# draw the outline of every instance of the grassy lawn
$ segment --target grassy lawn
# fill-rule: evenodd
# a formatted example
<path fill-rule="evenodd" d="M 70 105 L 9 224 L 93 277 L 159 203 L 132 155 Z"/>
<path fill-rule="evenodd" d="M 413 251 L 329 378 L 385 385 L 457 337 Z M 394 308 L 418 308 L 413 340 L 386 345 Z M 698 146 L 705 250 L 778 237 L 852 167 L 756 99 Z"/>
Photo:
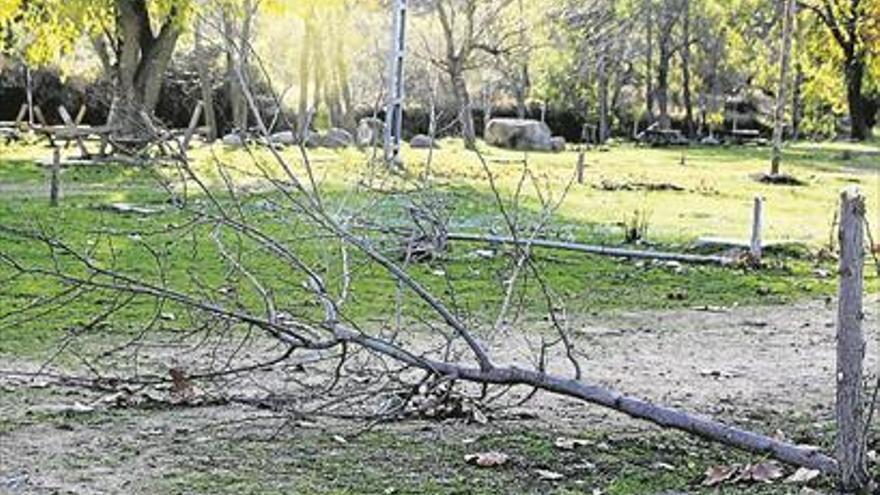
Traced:
<path fill-rule="evenodd" d="M 759 194 L 767 197 L 767 239 L 802 239 L 813 252 L 827 244 L 839 189 L 856 182 L 868 197 L 869 219 L 878 208 L 880 164 L 869 145 L 797 145 L 787 152 L 785 170 L 809 183 L 802 187 L 767 186 L 749 176 L 766 168 L 767 150 L 758 148 L 705 148 L 666 150 L 623 146 L 588 153 L 586 185 L 572 188 L 548 229 L 548 237 L 611 245 L 622 244 L 624 223 L 636 211 L 644 212 L 649 221 L 648 242 L 657 249 L 684 250 L 700 235 L 746 238 L 752 197 Z M 69 168 L 63 172 L 63 189 L 68 192 L 59 209 L 47 209 L 44 195 L 45 171 L 33 163 L 47 151 L 36 146 L 3 148 L 0 163 L 0 184 L 7 198 L 0 202 L 0 224 L 47 227 L 71 244 L 128 273 L 158 283 L 159 273 L 151 250 L 160 244 L 168 261 L 164 266 L 169 285 L 187 291 L 195 282 L 212 288 L 224 283 L 225 269 L 210 226 L 176 230 L 142 241 L 145 233 L 186 224 L 186 214 L 166 206 L 168 195 L 158 188 L 158 179 L 175 179 L 177 171 L 169 168 L 152 169 L 110 165 Z M 605 257 L 537 250 L 535 260 L 570 312 L 583 314 L 613 310 L 783 303 L 801 298 L 829 295 L 834 293 L 833 263 L 797 253 L 772 253 L 766 269 L 752 270 L 623 261 Z M 383 225 L 407 225 L 406 207 L 413 194 L 391 194 L 388 190 L 404 190 L 414 182 L 397 176 L 377 179 L 378 188 L 361 187 L 370 173 L 364 166 L 365 156 L 354 150 L 337 153 L 321 149 L 313 154 L 316 179 L 332 212 L 354 218 L 368 210 L 370 220 Z M 431 198 L 447 207 L 451 230 L 504 233 L 505 229 L 479 160 L 453 140 L 444 142 L 430 168 L 437 187 Z M 415 275 L 464 315 L 487 316 L 500 304 L 511 259 L 503 255 L 477 262 L 474 253 L 481 245 L 456 244 L 445 260 L 412 266 Z M 34 320 L 7 317 L 0 339 L 0 352 L 36 351 L 51 343 L 59 328 L 71 329 L 85 324 L 112 296 L 96 292 L 72 299 L 58 298 L 56 311 Z M 304 258 L 322 268 L 331 286 L 339 289 L 341 274 L 336 257 L 328 254 L 327 242 L 308 227 L 292 223 L 290 214 L 267 207 L 278 197 L 256 193 L 243 201 L 243 214 L 262 229 L 296 248 Z M 538 217 L 538 194 L 559 198 L 571 177 L 576 153 L 532 154 L 528 158 L 538 189 L 526 182 L 518 216 L 527 221 Z M 396 283 L 378 267 L 355 255 L 353 295 L 343 311 L 354 319 L 376 319 L 385 314 Z M 252 270 L 283 296 L 278 305 L 302 316 L 317 314 L 289 268 L 254 246 L 244 246 Z M 254 159 L 266 163 L 269 157 L 215 147 L 198 149 L 193 167 L 218 190 L 222 183 L 215 163 L 226 163 L 239 186 L 254 181 Z M 40 277 L 9 279 L 1 269 L 0 315 L 5 315 L 50 294 L 63 294 L 66 287 Z M 115 317 L 109 326 L 122 335 L 138 331 L 138 324 L 157 312 L 153 302 L 137 301 Z M 50 262 L 46 249 L 0 235 L 0 250 L 37 264 Z M 519 185 L 522 165 L 489 163 L 499 189 L 508 200 Z M 105 212 L 99 206 L 121 201 L 163 209 L 161 214 L 144 216 Z M 605 191 L 602 183 L 674 184 L 684 191 Z M 420 174 L 425 152 L 409 151 L 406 156 L 412 175 Z M 544 312 L 543 299 L 535 288 L 523 297 L 531 311 Z M 258 296 L 243 280 L 238 287 L 254 311 L 260 311 Z M 395 242 L 363 230 L 393 255 Z M 495 149 L 483 149 L 488 158 L 523 156 Z M 868 270 L 867 288 L 874 293 L 880 287 L 874 270 Z M 411 299 L 407 302 L 415 317 L 426 309 Z M 298 168 L 299 153 L 288 149 L 286 156 Z"/>

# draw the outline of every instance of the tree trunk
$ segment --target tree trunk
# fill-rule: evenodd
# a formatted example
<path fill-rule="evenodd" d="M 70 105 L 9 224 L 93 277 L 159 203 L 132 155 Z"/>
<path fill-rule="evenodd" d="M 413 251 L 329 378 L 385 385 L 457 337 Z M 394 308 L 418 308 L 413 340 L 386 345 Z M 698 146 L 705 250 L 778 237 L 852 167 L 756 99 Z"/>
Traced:
<path fill-rule="evenodd" d="M 771 163 L 771 175 L 779 175 L 782 156 L 782 145 L 784 129 L 787 84 L 791 46 L 791 34 L 794 5 L 794 0 L 785 0 L 784 4 L 782 38 L 782 43 L 780 49 L 780 71 L 774 117 L 773 145 Z"/>
<path fill-rule="evenodd" d="M 648 124 L 653 123 L 654 118 L 653 109 L 654 105 L 653 70 L 653 17 L 652 0 L 645 0 L 646 24 L 646 42 L 647 46 L 646 57 L 646 112 Z"/>
<path fill-rule="evenodd" d="M 240 67 L 241 79 L 245 79 L 243 83 L 239 79 L 237 87 L 239 93 L 236 100 L 238 106 L 234 108 L 234 116 L 235 126 L 245 132 L 249 129 L 249 115 L 248 104 L 242 89 L 242 84 L 248 84 L 250 81 L 250 52 L 251 48 L 250 43 L 254 11 L 252 1 L 250 0 L 245 0 L 244 5 L 244 16 L 238 41 L 238 63 Z"/>
<path fill-rule="evenodd" d="M 203 104 L 204 117 L 208 132 L 207 138 L 208 142 L 212 142 L 217 139 L 218 135 L 216 116 L 214 107 L 213 90 L 213 80 L 208 63 L 208 54 L 205 50 L 202 28 L 202 23 L 198 20 L 195 26 L 194 41 L 197 67 Z"/>
<path fill-rule="evenodd" d="M 298 132 L 301 140 L 305 139 L 308 133 L 309 117 L 309 87 L 310 79 L 312 44 L 314 36 L 314 24 L 308 16 L 305 20 L 305 27 L 299 72 L 299 94 L 298 117 Z"/>
<path fill-rule="evenodd" d="M 456 63 L 450 70 L 450 77 L 456 106 L 460 112 L 461 133 L 467 149 L 474 149 L 476 144 L 475 126 L 472 113 L 470 97 L 468 91 L 464 75 Z"/>
<path fill-rule="evenodd" d="M 791 139 L 797 141 L 800 137 L 801 128 L 800 128 L 804 112 L 803 89 L 803 85 L 805 81 L 805 75 L 799 62 L 795 69 L 795 78 L 793 83 L 792 110 L 792 122 Z"/>
<path fill-rule="evenodd" d="M 851 138 L 860 141 L 868 139 L 871 135 L 871 130 L 868 124 L 868 118 L 865 99 L 863 95 L 863 80 L 865 69 L 865 63 L 863 59 L 853 55 L 848 57 L 845 69 L 845 77 L 847 93 L 847 99 L 851 123 Z"/>
<path fill-rule="evenodd" d="M 527 63 L 524 63 L 520 69 L 520 73 L 516 83 L 515 94 L 517 117 L 521 119 L 526 118 L 527 114 L 526 98 L 529 90 L 529 68 Z"/>
<path fill-rule="evenodd" d="M 529 42 L 525 19 L 525 12 L 523 0 L 518 0 L 519 22 L 519 39 L 524 51 L 522 64 L 519 69 L 518 77 L 516 81 L 515 94 L 517 113 L 518 118 L 524 119 L 527 113 L 526 100 L 529 90 L 530 85 L 529 66 Z"/>
<path fill-rule="evenodd" d="M 608 49 L 607 45 L 603 44 L 600 48 L 599 55 L 598 71 L 599 109 L 599 134 L 598 138 L 599 144 L 604 144 L 608 137 L 608 130 L 609 126 L 608 119 L 609 110 L 608 79 L 606 58 Z"/>
<path fill-rule="evenodd" d="M 694 128 L 693 107 L 691 91 L 690 43 L 690 0 L 684 0 L 682 11 L 683 18 L 682 31 L 683 40 L 681 57 L 682 63 L 682 68 L 683 102 L 685 109 L 685 133 L 690 138 L 694 138 Z"/>
<path fill-rule="evenodd" d="M 656 96 L 659 112 L 659 122 L 661 129 L 669 129 L 671 126 L 671 121 L 668 110 L 668 84 L 670 60 L 671 56 L 669 42 L 662 42 L 660 46 L 660 57 L 658 65 L 658 79 L 657 83 Z"/>
<path fill-rule="evenodd" d="M 114 133 L 120 136 L 148 136 L 150 125 L 144 121 L 142 115 L 152 115 L 157 105 L 165 73 L 181 32 L 176 18 L 177 14 L 176 9 L 172 9 L 166 22 L 161 26 L 158 34 L 154 34 L 145 0 L 118 0 L 116 13 L 117 17 L 117 60 L 114 77 L 114 97 L 108 117 L 108 125 L 114 129 Z"/>
<path fill-rule="evenodd" d="M 349 79 L 349 65 L 343 47 L 342 41 L 338 39 L 334 41 L 334 66 L 336 94 L 336 101 L 338 106 L 339 122 L 335 125 L 353 131 L 357 125 L 354 121 L 354 108 L 353 97 Z M 343 23 L 340 18 L 339 23 Z"/>
<path fill-rule="evenodd" d="M 238 38 L 234 21 L 224 12 L 223 19 L 226 57 L 226 90 L 231 112 L 231 127 L 239 132 L 246 132 L 246 128 L 241 127 L 241 122 L 242 104 L 247 104 L 244 100 L 243 92 L 236 68 L 238 61 L 236 44 L 235 42 Z"/>

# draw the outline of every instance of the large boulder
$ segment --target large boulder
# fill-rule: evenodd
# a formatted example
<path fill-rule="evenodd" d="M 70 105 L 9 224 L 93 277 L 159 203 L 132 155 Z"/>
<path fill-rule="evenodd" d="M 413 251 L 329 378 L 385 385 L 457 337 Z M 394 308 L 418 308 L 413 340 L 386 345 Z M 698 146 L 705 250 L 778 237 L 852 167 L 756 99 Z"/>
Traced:
<path fill-rule="evenodd" d="M 314 148 L 321 147 L 335 149 L 344 148 L 352 145 L 354 141 L 352 134 L 344 129 L 336 128 L 331 128 L 325 133 L 310 133 L 306 139 L 305 143 L 307 147 Z"/>
<path fill-rule="evenodd" d="M 520 150 L 549 151 L 553 149 L 551 129 L 544 123 L 536 120 L 507 118 L 497 118 L 489 121 L 485 131 L 485 139 L 488 144 L 500 147 Z"/>
<path fill-rule="evenodd" d="M 283 131 L 270 135 L 270 141 L 275 144 L 279 144 L 287 146 L 291 146 L 297 144 L 298 140 L 296 135 L 293 131 Z"/>
<path fill-rule="evenodd" d="M 324 147 L 331 148 L 343 148 L 351 146 L 354 142 L 354 138 L 350 132 L 344 129 L 338 128 L 331 128 L 322 136 L 321 143 Z"/>
<path fill-rule="evenodd" d="M 382 140 L 382 136 L 384 129 L 384 122 L 379 119 L 370 117 L 361 119 L 359 122 L 357 130 L 357 145 L 360 147 L 371 147 L 380 144 Z"/>
<path fill-rule="evenodd" d="M 411 148 L 416 149 L 425 149 L 434 148 L 438 150 L 439 146 L 436 141 L 427 135 L 421 134 L 417 134 L 411 138 L 410 143 Z"/>

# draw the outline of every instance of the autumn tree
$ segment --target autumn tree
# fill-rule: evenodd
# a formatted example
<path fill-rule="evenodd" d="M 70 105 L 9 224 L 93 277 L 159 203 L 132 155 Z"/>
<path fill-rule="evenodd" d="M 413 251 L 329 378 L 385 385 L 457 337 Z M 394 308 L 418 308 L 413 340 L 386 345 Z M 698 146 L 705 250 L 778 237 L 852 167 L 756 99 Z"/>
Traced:
<path fill-rule="evenodd" d="M 113 83 L 114 90 L 107 124 L 120 134 L 141 134 L 144 130 L 144 113 L 150 116 L 157 106 L 164 76 L 179 40 L 192 15 L 193 5 L 190 0 L 3 0 L 1 10 L 6 19 L 8 33 L 7 42 L 11 41 L 28 60 L 34 63 L 49 63 L 67 54 L 84 35 L 91 39 L 105 72 Z"/>
<path fill-rule="evenodd" d="M 840 59 L 837 63 L 845 85 L 847 105 L 851 122 L 851 138 L 858 140 L 870 138 L 873 115 L 876 111 L 876 105 L 871 105 L 865 94 L 866 80 L 873 74 L 880 75 L 880 5 L 877 0 L 803 0 L 797 4 L 812 13 L 830 34 L 835 52 L 827 54 L 830 59 Z"/>
<path fill-rule="evenodd" d="M 449 80 L 456 107 L 460 113 L 460 121 L 462 134 L 467 148 L 474 148 L 476 140 L 476 134 L 466 76 L 469 72 L 480 67 L 480 56 L 496 55 L 506 50 L 505 43 L 518 40 L 519 29 L 512 33 L 503 33 L 501 20 L 503 12 L 512 4 L 512 0 L 495 0 L 491 1 L 469 0 L 434 0 L 429 4 L 439 24 L 442 35 L 442 46 L 430 56 L 431 62 L 442 70 Z"/>

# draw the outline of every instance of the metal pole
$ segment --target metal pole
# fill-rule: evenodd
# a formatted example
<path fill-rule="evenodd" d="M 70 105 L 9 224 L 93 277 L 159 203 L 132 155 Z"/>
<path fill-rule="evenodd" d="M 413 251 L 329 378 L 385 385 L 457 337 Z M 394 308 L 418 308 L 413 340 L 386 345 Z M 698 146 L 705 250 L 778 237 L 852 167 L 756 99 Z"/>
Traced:
<path fill-rule="evenodd" d="M 406 46 L 406 26 L 407 0 L 395 0 L 393 15 L 393 28 L 392 44 L 389 53 L 389 91 L 386 112 L 386 117 L 384 133 L 384 144 L 385 158 L 387 162 L 399 161 L 399 156 L 402 134 L 403 104 L 405 95 L 404 90 L 404 66 Z"/>
<path fill-rule="evenodd" d="M 33 81 L 32 74 L 30 68 L 26 66 L 25 70 L 26 82 L 26 95 L 28 111 L 28 124 L 33 127 L 34 124 L 34 114 L 33 91 Z"/>

